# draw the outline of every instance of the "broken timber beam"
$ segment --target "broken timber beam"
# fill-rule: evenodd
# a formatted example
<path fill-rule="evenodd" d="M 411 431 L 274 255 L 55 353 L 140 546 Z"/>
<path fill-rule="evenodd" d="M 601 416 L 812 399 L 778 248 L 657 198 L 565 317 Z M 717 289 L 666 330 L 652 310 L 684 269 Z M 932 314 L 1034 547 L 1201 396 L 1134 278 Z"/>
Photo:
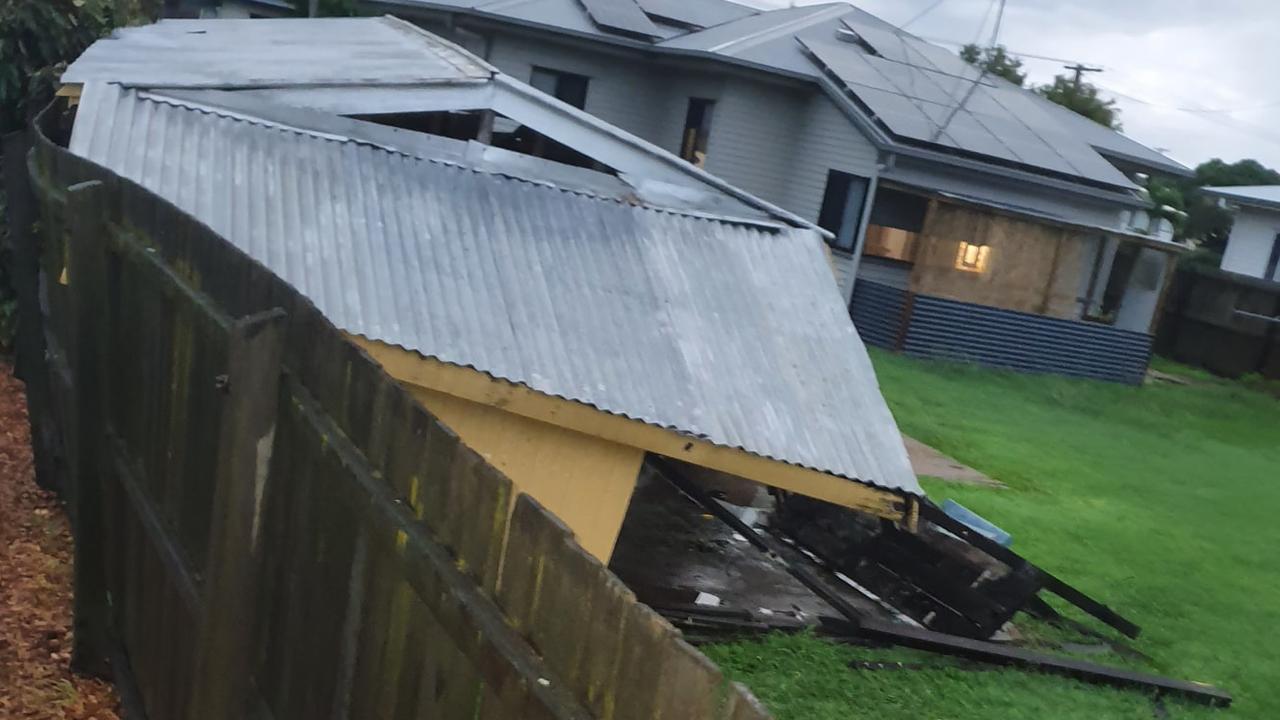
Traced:
<path fill-rule="evenodd" d="M 1131 638 L 1137 638 L 1140 632 L 1140 627 L 1121 616 L 1115 611 L 1042 569 L 1035 566 L 1026 559 L 948 515 L 932 502 L 925 500 L 920 505 L 921 518 L 948 531 L 996 559 L 1015 569 L 1029 565 L 1036 568 L 1043 578 L 1043 588 L 1062 598 L 1102 622 Z"/>
<path fill-rule="evenodd" d="M 812 592 L 853 623 L 857 623 L 861 615 L 854 607 L 820 581 L 813 573 L 786 560 L 772 539 L 765 537 L 739 518 L 684 475 L 675 464 L 667 460 L 655 457 L 651 461 L 660 474 L 693 501 L 724 522 L 745 538 L 753 545 L 778 561 L 785 570 Z"/>
<path fill-rule="evenodd" d="M 865 638 L 878 640 L 901 646 L 994 664 L 1028 669 L 1071 677 L 1093 683 L 1126 688 L 1135 688 L 1155 691 L 1159 695 L 1173 695 L 1214 707 L 1228 707 L 1232 701 L 1231 694 L 1210 685 L 1151 675 L 984 641 L 979 641 L 871 618 L 863 618 L 859 624 L 859 634 Z"/>

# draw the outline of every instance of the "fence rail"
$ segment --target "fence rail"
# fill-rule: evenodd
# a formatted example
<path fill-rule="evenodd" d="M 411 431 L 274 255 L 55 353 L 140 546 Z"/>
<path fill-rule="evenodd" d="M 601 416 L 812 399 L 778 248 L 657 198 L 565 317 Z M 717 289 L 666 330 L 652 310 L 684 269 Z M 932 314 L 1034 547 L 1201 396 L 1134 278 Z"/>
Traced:
<path fill-rule="evenodd" d="M 769 717 L 744 687 L 726 682 L 721 673 L 577 544 L 568 529 L 457 439 L 293 289 L 195 220 L 143 189 L 69 153 L 55 141 L 66 119 L 48 110 L 38 123 L 28 169 L 40 217 L 38 238 L 28 222 L 14 241 L 41 262 L 22 305 L 37 321 L 23 327 L 23 347 L 45 346 L 47 360 L 27 374 L 50 390 L 31 399 L 33 423 L 59 441 L 42 452 L 70 503 L 76 542 L 76 664 L 103 674 L 113 653 L 151 719 L 201 718 L 716 718 L 744 720 Z"/>

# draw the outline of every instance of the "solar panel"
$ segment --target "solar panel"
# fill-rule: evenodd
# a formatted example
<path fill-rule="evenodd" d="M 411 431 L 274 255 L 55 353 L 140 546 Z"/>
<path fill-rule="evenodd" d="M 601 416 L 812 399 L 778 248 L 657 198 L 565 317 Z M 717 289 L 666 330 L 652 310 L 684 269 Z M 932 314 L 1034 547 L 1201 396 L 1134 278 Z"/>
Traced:
<path fill-rule="evenodd" d="M 826 43 L 801 40 L 816 61 L 834 73 L 891 133 L 905 139 L 947 147 L 996 159 L 1126 187 L 1132 183 L 1087 144 L 1064 129 L 1020 89 L 1005 87 L 985 78 L 957 58 L 958 65 L 935 58 L 955 72 L 941 72 L 904 38 L 898 39 L 889 31 L 858 27 L 867 31 L 862 39 L 886 57 L 871 56 L 856 44 L 845 42 Z M 959 76 L 966 72 L 971 79 Z"/>
<path fill-rule="evenodd" d="M 649 37 L 658 37 L 662 34 L 640 7 L 635 0 L 580 0 L 595 24 L 603 29 L 634 35 Z"/>
<path fill-rule="evenodd" d="M 855 94 L 880 121 L 894 134 L 906 137 L 927 140 L 938 127 L 927 114 L 921 111 L 915 101 L 900 94 L 863 87 L 855 90 Z"/>
<path fill-rule="evenodd" d="M 1036 98 L 1028 96 L 1025 91 L 1013 88 L 997 88 L 990 91 L 991 100 L 1001 107 L 1005 116 L 1018 119 L 1044 144 L 1058 154 L 1078 175 L 1114 184 L 1132 185 L 1128 179 L 1084 141 L 1061 125 L 1047 113 Z"/>
<path fill-rule="evenodd" d="M 1019 157 L 987 126 L 968 112 L 954 107 L 936 107 L 931 106 L 927 108 L 938 124 L 958 149 L 962 149 L 1012 161 L 1020 161 Z"/>

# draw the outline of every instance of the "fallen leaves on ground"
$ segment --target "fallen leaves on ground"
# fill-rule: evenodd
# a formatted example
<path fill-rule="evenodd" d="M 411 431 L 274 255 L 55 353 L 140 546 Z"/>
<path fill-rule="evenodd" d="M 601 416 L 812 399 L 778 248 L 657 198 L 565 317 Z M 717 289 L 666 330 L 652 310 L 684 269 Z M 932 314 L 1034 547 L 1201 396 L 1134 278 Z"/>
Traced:
<path fill-rule="evenodd" d="M 118 720 L 118 701 L 109 683 L 76 675 L 70 669 L 72 601 L 72 543 L 68 519 L 56 496 L 37 487 L 35 483 L 24 389 L 8 363 L 0 363 L 0 718 L 7 720 Z"/>

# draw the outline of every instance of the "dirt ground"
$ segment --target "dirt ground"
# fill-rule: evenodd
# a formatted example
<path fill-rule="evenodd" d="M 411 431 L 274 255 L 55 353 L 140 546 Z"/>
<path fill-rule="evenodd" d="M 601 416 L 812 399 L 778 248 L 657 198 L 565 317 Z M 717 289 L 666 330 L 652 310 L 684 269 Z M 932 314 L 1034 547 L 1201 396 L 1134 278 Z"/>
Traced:
<path fill-rule="evenodd" d="M 68 518 L 55 497 L 35 485 L 23 384 L 12 376 L 11 364 L 0 361 L 0 717 L 4 720 L 118 720 L 118 701 L 110 684 L 78 676 L 70 672 L 72 573 L 72 543 Z"/>

